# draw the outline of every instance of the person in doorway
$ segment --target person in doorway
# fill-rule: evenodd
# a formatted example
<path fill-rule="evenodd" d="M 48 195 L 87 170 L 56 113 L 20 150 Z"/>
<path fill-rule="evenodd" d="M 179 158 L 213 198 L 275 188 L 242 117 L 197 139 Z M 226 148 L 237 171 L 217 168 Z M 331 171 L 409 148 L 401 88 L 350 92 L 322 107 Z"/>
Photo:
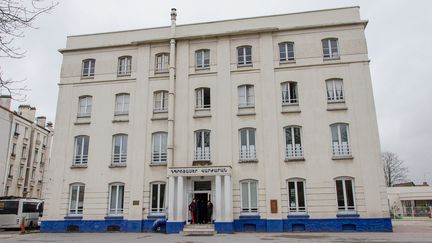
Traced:
<path fill-rule="evenodd" d="M 208 199 L 207 208 L 207 221 L 208 223 L 212 223 L 212 217 L 213 209 L 213 205 L 211 201 L 209 200 Z"/>
<path fill-rule="evenodd" d="M 196 201 L 194 198 L 190 204 L 189 204 L 188 208 L 191 214 L 191 224 L 195 224 L 196 222 L 196 214 L 197 208 Z"/>

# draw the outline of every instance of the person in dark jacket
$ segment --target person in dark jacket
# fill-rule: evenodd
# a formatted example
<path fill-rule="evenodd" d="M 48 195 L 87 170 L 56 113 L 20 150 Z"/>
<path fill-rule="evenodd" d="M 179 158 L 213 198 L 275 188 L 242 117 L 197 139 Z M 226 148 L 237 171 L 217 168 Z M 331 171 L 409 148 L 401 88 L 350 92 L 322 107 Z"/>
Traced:
<path fill-rule="evenodd" d="M 211 201 L 209 200 L 208 199 L 207 208 L 207 221 L 208 223 L 212 223 L 212 217 L 213 209 L 213 205 Z"/>
<path fill-rule="evenodd" d="M 194 198 L 191 203 L 190 203 L 188 207 L 191 214 L 191 224 L 195 224 L 196 223 L 197 213 L 197 206 L 196 201 Z"/>

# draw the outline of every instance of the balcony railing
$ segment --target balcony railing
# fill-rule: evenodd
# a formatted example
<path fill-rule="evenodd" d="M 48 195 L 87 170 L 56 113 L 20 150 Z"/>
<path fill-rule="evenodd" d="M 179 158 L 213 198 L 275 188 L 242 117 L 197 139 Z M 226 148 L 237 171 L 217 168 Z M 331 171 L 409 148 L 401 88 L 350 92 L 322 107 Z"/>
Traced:
<path fill-rule="evenodd" d="M 348 143 L 349 142 L 341 142 L 343 143 L 334 142 L 333 145 L 333 155 L 336 156 L 347 156 L 351 155 L 351 151 L 350 146 Z"/>
<path fill-rule="evenodd" d="M 75 155 L 73 160 L 73 164 L 76 165 L 87 164 L 88 160 L 88 155 Z"/>
<path fill-rule="evenodd" d="M 125 153 L 121 153 L 117 154 L 113 154 L 112 159 L 112 164 L 125 164 L 127 160 L 127 154 Z"/>
<path fill-rule="evenodd" d="M 255 160 L 256 158 L 256 150 L 254 145 L 249 145 L 251 146 L 242 146 L 240 150 L 240 160 Z"/>
<path fill-rule="evenodd" d="M 301 144 L 294 144 L 294 146 L 291 144 L 287 144 L 286 149 L 286 159 L 301 158 L 303 157 L 303 150 Z"/>
<path fill-rule="evenodd" d="M 337 90 L 331 90 L 327 91 L 328 101 L 343 101 L 344 99 L 344 97 L 343 90 L 339 89 Z"/>
<path fill-rule="evenodd" d="M 209 160 L 210 160 L 210 147 L 203 147 L 205 148 L 198 147 L 200 148 L 196 148 L 194 156 L 194 160 L 198 161 Z"/>
<path fill-rule="evenodd" d="M 154 151 L 152 154 L 152 163 L 166 163 L 167 161 L 167 152 L 162 152 Z"/>

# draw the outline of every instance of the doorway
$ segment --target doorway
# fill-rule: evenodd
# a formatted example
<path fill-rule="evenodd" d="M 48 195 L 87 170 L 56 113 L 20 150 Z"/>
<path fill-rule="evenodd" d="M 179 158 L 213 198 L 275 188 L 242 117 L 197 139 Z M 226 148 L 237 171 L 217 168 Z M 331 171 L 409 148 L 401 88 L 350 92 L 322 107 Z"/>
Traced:
<path fill-rule="evenodd" d="M 209 220 L 207 205 L 209 197 L 209 193 L 205 192 L 204 193 L 200 192 L 196 193 L 194 193 L 194 197 L 196 201 L 196 208 L 197 206 L 195 222 L 199 224 L 208 224 L 211 219 Z"/>

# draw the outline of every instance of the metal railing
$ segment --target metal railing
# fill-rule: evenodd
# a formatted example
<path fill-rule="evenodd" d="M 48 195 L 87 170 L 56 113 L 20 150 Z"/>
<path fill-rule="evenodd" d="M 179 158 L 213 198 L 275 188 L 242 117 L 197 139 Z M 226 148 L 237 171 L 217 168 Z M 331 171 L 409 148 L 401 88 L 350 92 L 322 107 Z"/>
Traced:
<path fill-rule="evenodd" d="M 88 160 L 88 155 L 75 155 L 73 159 L 73 163 L 74 165 L 87 164 Z"/>
<path fill-rule="evenodd" d="M 301 144 L 294 144 L 294 146 L 291 144 L 287 144 L 286 149 L 286 157 L 287 159 L 298 158 L 302 158 L 303 156 L 303 150 Z"/>
<path fill-rule="evenodd" d="M 210 160 L 210 147 L 206 147 L 202 148 L 196 148 L 194 155 L 194 160 Z"/>
<path fill-rule="evenodd" d="M 116 154 L 113 154 L 112 158 L 112 162 L 113 164 L 117 164 L 126 163 L 127 159 L 127 154 L 125 153 L 120 153 Z"/>
<path fill-rule="evenodd" d="M 240 158 L 241 160 L 256 159 L 256 151 L 255 146 L 251 145 L 249 146 L 242 146 L 240 150 Z"/>
<path fill-rule="evenodd" d="M 351 151 L 350 146 L 348 142 L 344 142 L 340 143 L 334 142 L 332 146 L 333 148 L 333 155 L 336 156 L 347 156 L 351 155 Z"/>
<path fill-rule="evenodd" d="M 166 163 L 167 161 L 167 152 L 160 152 L 154 151 L 152 154 L 152 163 Z"/>

